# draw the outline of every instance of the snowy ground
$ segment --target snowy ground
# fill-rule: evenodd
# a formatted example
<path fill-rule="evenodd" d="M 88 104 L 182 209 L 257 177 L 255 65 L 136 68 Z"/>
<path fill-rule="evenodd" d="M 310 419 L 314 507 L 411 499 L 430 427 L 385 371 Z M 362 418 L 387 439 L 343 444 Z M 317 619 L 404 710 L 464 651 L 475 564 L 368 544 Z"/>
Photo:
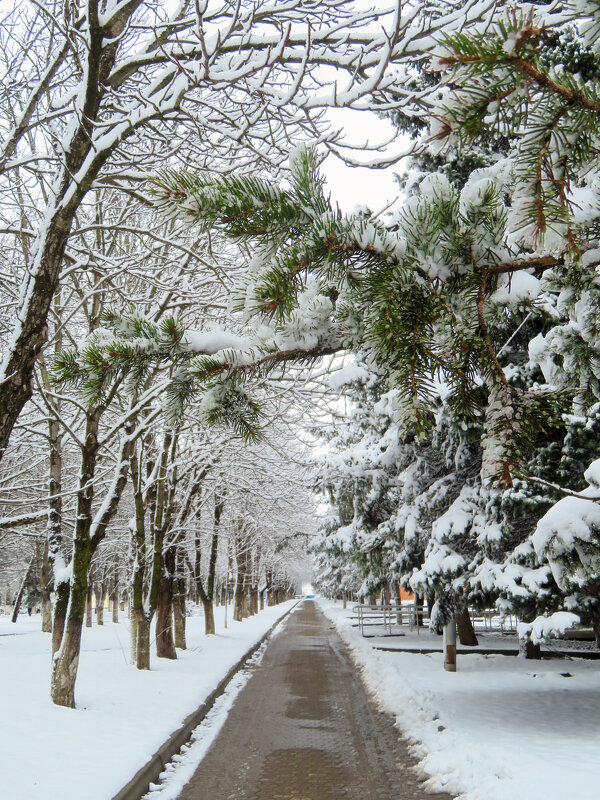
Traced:
<path fill-rule="evenodd" d="M 464 800 L 515 800 L 520 797 L 530 800 L 598 800 L 600 779 L 600 662 L 579 659 L 531 661 L 502 655 L 488 656 L 473 654 L 458 658 L 458 673 L 444 673 L 441 653 L 423 654 L 378 651 L 373 649 L 373 640 L 362 638 L 358 629 L 351 626 L 351 610 L 322 600 L 321 607 L 335 623 L 363 671 L 364 680 L 385 709 L 395 714 L 400 728 L 412 741 L 424 775 L 429 776 L 428 785 L 431 789 L 449 791 Z"/>
<path fill-rule="evenodd" d="M 406 626 L 401 635 L 381 635 L 382 627 L 365 626 L 365 636 L 369 641 L 372 647 L 390 650 L 412 650 L 417 652 L 421 650 L 442 650 L 442 638 L 429 632 L 428 628 L 422 627 L 418 633 L 415 627 L 411 632 Z M 500 650 L 514 654 L 518 653 L 518 639 L 516 633 L 512 634 L 476 630 L 479 644 L 473 647 L 463 647 L 458 643 L 457 652 L 469 655 L 473 653 Z M 588 641 L 553 639 L 542 644 L 542 654 L 568 651 L 574 654 L 598 651 L 594 640 Z M 352 620 L 355 630 L 357 630 L 356 620 Z"/>
<path fill-rule="evenodd" d="M 117 625 L 106 619 L 104 626 L 84 630 L 83 646 L 76 692 L 77 710 L 55 707 L 49 699 L 50 635 L 40 633 L 41 618 L 21 615 L 17 623 L 12 625 L 8 616 L 0 616 L 0 716 L 3 732 L 0 760 L 2 779 L 1 796 L 9 800 L 53 800 L 60 797 L 70 800 L 110 800 L 193 710 L 199 706 L 230 668 L 296 601 L 291 601 L 265 610 L 241 623 L 229 622 L 229 629 L 223 630 L 223 608 L 216 609 L 217 636 L 205 637 L 203 616 L 188 617 L 187 633 L 188 651 L 178 651 L 178 661 L 153 658 L 150 672 L 138 672 L 129 662 L 129 626 L 125 617 Z"/>

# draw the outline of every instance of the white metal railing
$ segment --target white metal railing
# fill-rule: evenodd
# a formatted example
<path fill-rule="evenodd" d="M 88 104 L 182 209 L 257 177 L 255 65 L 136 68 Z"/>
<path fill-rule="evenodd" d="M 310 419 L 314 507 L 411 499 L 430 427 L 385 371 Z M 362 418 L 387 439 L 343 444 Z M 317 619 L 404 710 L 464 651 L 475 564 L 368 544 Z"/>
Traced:
<path fill-rule="evenodd" d="M 517 626 L 517 619 L 514 615 L 510 614 L 503 617 L 499 614 L 498 609 L 491 608 L 480 611 L 470 611 L 473 628 L 485 632 L 490 632 L 512 633 L 516 632 Z"/>
<path fill-rule="evenodd" d="M 352 609 L 357 618 L 362 635 L 365 636 L 365 627 L 383 627 L 385 635 L 393 635 L 394 629 L 408 627 L 411 631 L 416 628 L 418 633 L 423 624 L 423 620 L 426 615 L 426 610 L 422 604 L 408 603 L 398 605 L 386 604 L 381 605 L 357 604 Z"/>
<path fill-rule="evenodd" d="M 416 629 L 418 635 L 423 625 L 428 625 L 429 619 L 427 605 L 413 603 L 371 605 L 367 604 L 357 604 L 353 606 L 353 613 L 357 619 L 362 635 L 365 636 L 365 628 L 383 628 L 385 636 L 400 632 L 400 628 L 408 628 L 411 632 Z M 516 632 L 517 618 L 513 615 L 501 616 L 496 609 L 491 608 L 480 611 L 469 611 L 475 631 L 509 633 Z"/>

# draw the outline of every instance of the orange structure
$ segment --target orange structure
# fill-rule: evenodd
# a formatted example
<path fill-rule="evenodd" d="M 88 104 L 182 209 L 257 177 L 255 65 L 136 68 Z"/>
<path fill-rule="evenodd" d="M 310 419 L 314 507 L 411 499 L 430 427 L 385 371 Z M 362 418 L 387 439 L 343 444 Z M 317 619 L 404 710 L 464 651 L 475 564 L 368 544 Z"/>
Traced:
<path fill-rule="evenodd" d="M 406 590 L 401 587 L 400 588 L 400 595 L 401 601 L 406 602 L 413 602 L 415 598 L 413 593 Z"/>

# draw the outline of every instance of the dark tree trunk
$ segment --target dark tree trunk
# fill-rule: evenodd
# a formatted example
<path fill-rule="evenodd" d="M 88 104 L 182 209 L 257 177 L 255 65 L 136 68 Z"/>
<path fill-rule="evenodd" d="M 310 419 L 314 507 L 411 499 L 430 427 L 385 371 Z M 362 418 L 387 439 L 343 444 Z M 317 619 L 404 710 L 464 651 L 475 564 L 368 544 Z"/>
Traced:
<path fill-rule="evenodd" d="M 131 645 L 132 653 L 137 669 L 150 670 L 150 630 L 153 611 L 144 609 L 144 586 L 146 567 L 145 510 L 142 486 L 140 465 L 137 452 L 133 452 L 130 458 L 130 463 L 135 509 L 135 527 L 132 532 L 131 546 L 134 564 L 131 580 L 130 609 L 130 614 L 132 633 Z M 153 575 L 150 600 L 154 599 L 152 591 L 152 585 L 156 585 L 156 599 L 158 595 L 158 584 Z M 155 563 L 157 557 L 153 554 Z"/>
<path fill-rule="evenodd" d="M 118 624 L 119 620 L 119 585 L 116 580 L 113 590 L 112 595 L 112 622 Z"/>
<path fill-rule="evenodd" d="M 460 644 L 464 646 L 476 646 L 479 644 L 473 628 L 472 622 L 467 608 L 456 615 L 457 630 L 459 638 Z"/>
<path fill-rule="evenodd" d="M 400 586 L 398 581 L 394 580 L 393 585 L 393 589 L 394 601 L 396 608 L 396 623 L 400 625 L 402 624 L 402 614 L 401 599 Z"/>
<path fill-rule="evenodd" d="M 250 595 L 249 590 L 247 587 L 243 594 L 242 601 L 242 615 L 243 619 L 249 618 L 250 614 Z"/>
<path fill-rule="evenodd" d="M 31 576 L 34 567 L 35 557 L 30 560 L 27 570 L 24 575 L 16 598 L 11 619 L 12 623 L 16 623 L 24 595 L 27 584 Z"/>
<path fill-rule="evenodd" d="M 185 588 L 185 582 L 181 579 L 176 579 L 174 587 L 173 612 L 174 620 L 175 647 L 181 649 L 186 649 L 186 611 Z"/>
<path fill-rule="evenodd" d="M 54 572 L 57 562 L 62 562 L 61 550 L 62 532 L 62 432 L 59 420 L 61 409 L 61 400 L 48 396 L 46 400 L 55 411 L 56 415 L 50 415 L 48 423 L 49 461 L 48 503 L 49 509 L 47 535 L 43 552 L 42 569 L 42 602 L 52 616 L 52 605 L 50 597 L 53 587 L 55 592 L 55 610 L 49 624 L 43 620 L 43 629 L 52 632 L 52 650 L 53 656 L 58 648 L 63 635 L 69 592 L 69 582 L 61 584 L 62 589 L 56 584 Z M 54 307 L 56 322 L 54 333 L 54 354 L 59 353 L 63 347 L 62 327 L 60 323 L 62 314 L 60 288 L 54 297 Z M 43 384 L 46 390 L 51 388 L 50 377 L 42 354 L 40 359 L 41 375 Z M 56 608 L 59 604 L 58 614 Z"/>
<path fill-rule="evenodd" d="M 519 642 L 519 646 L 520 654 L 526 658 L 526 659 L 537 660 L 541 659 L 541 648 L 540 644 L 534 644 L 529 638 L 524 640 L 521 639 Z"/>
<path fill-rule="evenodd" d="M 590 622 L 593 630 L 597 648 L 600 648 L 600 607 L 596 607 L 591 609 L 590 616 Z M 588 588 L 588 592 L 597 598 L 599 593 L 599 587 L 595 584 L 591 584 Z"/>
<path fill-rule="evenodd" d="M 205 597 L 202 602 L 203 602 L 204 613 L 205 623 L 205 634 L 210 635 L 215 634 L 215 626 L 214 611 L 213 602 L 211 598 Z"/>
<path fill-rule="evenodd" d="M 38 587 L 41 597 L 42 625 L 42 632 L 52 632 L 52 606 L 51 599 L 52 577 L 49 559 L 49 547 L 48 538 L 46 537 L 43 542 L 39 540 L 36 541 L 36 560 L 38 583 Z"/>
<path fill-rule="evenodd" d="M 86 627 L 92 627 L 92 617 L 93 595 L 93 588 L 91 584 L 87 587 L 86 596 L 86 601 L 85 620 Z"/>
<path fill-rule="evenodd" d="M 33 269 L 29 279 L 31 288 L 20 312 L 23 323 L 7 357 L 3 376 L 12 376 L 7 380 L 0 380 L 0 459 L 3 454 L 16 421 L 24 405 L 32 396 L 32 377 L 36 359 L 47 339 L 46 321 L 51 301 L 58 284 L 58 276 L 75 209 L 67 211 L 56 211 L 50 220 L 46 234 L 39 244 L 40 250 L 35 256 Z"/>
<path fill-rule="evenodd" d="M 93 484 L 98 448 L 98 435 L 99 423 L 104 407 L 96 407 L 87 411 L 85 444 L 82 450 L 82 460 L 77 499 L 77 508 L 73 546 L 72 569 L 68 614 L 58 654 L 53 663 L 51 690 L 52 700 L 59 705 L 74 707 L 75 682 L 77 674 L 81 636 L 88 592 L 88 575 L 91 559 L 96 548 L 104 536 L 108 525 L 117 510 L 120 497 L 127 480 L 130 440 L 125 438 L 118 460 L 118 478 L 111 499 L 98 520 L 93 537 L 91 536 L 93 492 L 90 488 Z M 129 421 L 125 427 L 127 434 L 132 433 Z"/>
<path fill-rule="evenodd" d="M 519 638 L 519 652 L 521 656 L 527 658 L 525 659 L 537 660 L 541 659 L 541 648 L 540 644 L 534 644 L 528 636 L 525 638 Z M 532 607 L 527 608 L 523 614 L 523 621 L 527 623 L 533 622 L 537 615 L 537 609 L 534 604 Z"/>
<path fill-rule="evenodd" d="M 258 613 L 258 587 L 252 587 L 250 591 L 250 615 L 254 615 Z"/>
<path fill-rule="evenodd" d="M 156 651 L 159 658 L 177 659 L 173 637 L 172 614 L 173 586 L 173 579 L 169 576 L 163 576 L 161 581 L 156 614 Z"/>
<path fill-rule="evenodd" d="M 101 24 L 88 31 L 88 43 L 85 67 L 90 78 L 82 113 L 64 149 L 65 159 L 55 183 L 53 198 L 45 211 L 46 225 L 37 240 L 30 267 L 27 271 L 26 286 L 18 313 L 20 323 L 5 356 L 4 367 L 0 376 L 0 460 L 3 455 L 14 425 L 23 407 L 33 394 L 33 374 L 36 362 L 48 337 L 47 318 L 51 301 L 57 289 L 66 246 L 77 211 L 97 175 L 111 153 L 110 149 L 97 154 L 84 165 L 93 147 L 92 135 L 102 100 L 103 91 L 115 62 L 119 37 L 108 43 L 103 42 L 105 32 Z"/>
<path fill-rule="evenodd" d="M 600 620 L 593 620 L 592 626 L 596 643 L 597 648 L 600 649 Z"/>
<path fill-rule="evenodd" d="M 234 606 L 233 619 L 240 622 L 243 618 L 243 601 L 245 590 L 243 577 L 241 575 L 238 570 L 238 577 L 235 589 L 234 600 Z"/>
<path fill-rule="evenodd" d="M 424 599 L 423 596 L 415 595 L 415 604 L 417 608 L 417 622 L 418 626 L 423 626 L 424 622 L 423 616 L 423 612 L 422 608 Z"/>
<path fill-rule="evenodd" d="M 70 593 L 70 585 L 68 581 L 62 581 L 56 585 L 52 632 L 52 657 L 58 650 L 62 640 L 65 624 Z"/>
<path fill-rule="evenodd" d="M 136 652 L 136 667 L 140 670 L 150 670 L 150 635 L 151 623 L 149 618 L 141 610 L 134 610 L 132 613 L 132 621 L 135 620 L 136 634 L 135 648 Z"/>
<path fill-rule="evenodd" d="M 433 607 L 435 603 L 435 593 L 431 593 L 427 595 L 426 599 L 429 619 L 431 620 L 432 610 L 433 612 Z"/>
<path fill-rule="evenodd" d="M 52 699 L 55 704 L 70 707 L 75 707 L 75 683 L 77 674 L 83 623 L 88 595 L 88 573 L 91 555 L 91 545 L 89 535 L 91 520 L 92 492 L 80 490 L 78 498 L 76 529 L 74 538 L 72 572 L 68 612 L 62 640 L 58 654 L 53 663 L 51 690 Z M 97 425 L 100 415 L 91 413 L 87 422 L 86 448 L 82 464 L 81 485 L 87 487 L 93 480 L 97 447 Z"/>

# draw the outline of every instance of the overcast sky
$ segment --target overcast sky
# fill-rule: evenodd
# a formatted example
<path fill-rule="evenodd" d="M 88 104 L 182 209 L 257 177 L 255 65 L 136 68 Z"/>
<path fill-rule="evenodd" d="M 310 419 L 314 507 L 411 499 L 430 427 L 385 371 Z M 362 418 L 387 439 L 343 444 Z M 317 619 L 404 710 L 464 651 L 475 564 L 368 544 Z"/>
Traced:
<path fill-rule="evenodd" d="M 404 159 L 392 167 L 380 169 L 347 166 L 331 153 L 326 159 L 322 168 L 327 178 L 327 187 L 331 193 L 332 199 L 338 203 L 344 212 L 348 212 L 358 205 L 366 205 L 374 212 L 379 211 L 391 201 L 395 201 L 395 208 L 399 205 L 399 191 L 394 178 L 394 174 L 404 172 Z M 329 111 L 328 115 L 336 129 L 344 129 L 346 136 L 346 141 L 353 146 L 378 145 L 394 137 L 395 129 L 389 121 L 380 118 L 373 113 L 345 109 Z M 375 152 L 351 150 L 346 151 L 353 160 L 365 163 L 391 155 L 403 153 L 407 146 L 406 140 L 395 140 L 381 152 Z"/>

